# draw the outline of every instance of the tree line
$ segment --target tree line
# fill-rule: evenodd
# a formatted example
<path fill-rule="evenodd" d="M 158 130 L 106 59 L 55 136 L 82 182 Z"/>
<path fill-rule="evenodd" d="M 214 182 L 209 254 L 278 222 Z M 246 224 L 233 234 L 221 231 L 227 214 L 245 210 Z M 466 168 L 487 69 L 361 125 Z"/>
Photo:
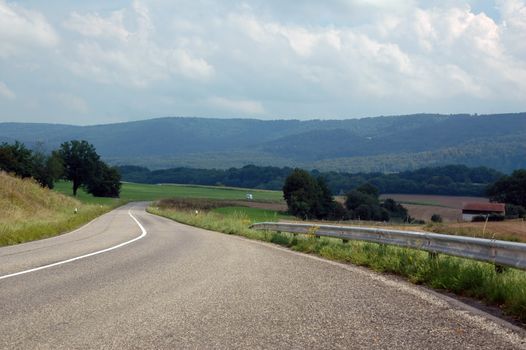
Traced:
<path fill-rule="evenodd" d="M 291 214 L 303 219 L 340 220 L 350 220 L 348 219 L 383 221 L 389 221 L 393 219 L 400 221 L 413 221 L 408 214 L 407 209 L 392 199 L 387 199 L 380 201 L 378 188 L 368 183 L 364 184 L 346 194 L 344 204 L 335 200 L 323 177 L 316 177 L 301 169 L 295 169 L 286 179 L 283 188 L 284 198 Z"/>
<path fill-rule="evenodd" d="M 514 171 L 511 175 L 503 176 L 487 188 L 487 195 L 492 202 L 497 202 L 506 203 L 506 218 L 526 218 L 526 169 L 519 169 Z"/>
<path fill-rule="evenodd" d="M 344 194 L 364 184 L 369 183 L 376 187 L 380 193 L 395 193 L 479 196 L 485 195 L 486 186 L 497 180 L 504 175 L 495 170 L 483 167 L 470 168 L 463 165 L 449 165 L 438 167 L 429 167 L 411 171 L 406 171 L 394 174 L 368 173 L 320 172 L 316 170 L 309 171 L 311 176 L 318 177 L 323 177 L 327 187 L 335 194 Z M 237 187 L 277 190 L 281 189 L 285 180 L 294 170 L 293 168 L 248 165 L 241 168 L 219 169 L 198 169 L 183 167 L 151 171 L 147 168 L 135 166 L 120 166 L 119 169 L 125 181 L 144 183 L 172 183 L 206 185 L 221 185 Z"/>
<path fill-rule="evenodd" d="M 335 200 L 325 180 L 321 175 L 317 177 L 302 169 L 294 169 L 286 179 L 282 190 L 290 213 L 302 219 L 339 220 L 347 220 L 351 219 L 379 221 L 388 221 L 393 220 L 407 222 L 416 222 L 409 215 L 407 209 L 389 197 L 381 202 L 379 198 L 379 189 L 370 183 L 365 183 L 359 186 L 345 194 L 345 200 L 343 204 Z M 503 176 L 486 188 L 486 194 L 492 202 L 501 202 L 506 203 L 506 218 L 510 219 L 519 218 L 526 218 L 526 169 L 518 169 L 508 176 Z M 436 214 L 430 220 L 434 222 L 441 222 L 442 218 Z M 504 220 L 504 216 L 499 216 L 499 220 Z M 480 217 L 485 221 L 485 217 Z"/>
<path fill-rule="evenodd" d="M 56 181 L 61 179 L 71 181 L 73 195 L 76 196 L 79 188 L 83 188 L 89 193 L 98 197 L 119 197 L 122 177 L 117 169 L 109 166 L 101 160 L 94 146 L 85 141 L 72 140 L 61 144 L 59 148 L 47 154 L 39 150 L 32 150 L 16 140 L 13 144 L 5 143 L 0 144 L 0 170 L 10 173 L 23 178 L 33 177 L 42 187 L 53 188 Z"/>

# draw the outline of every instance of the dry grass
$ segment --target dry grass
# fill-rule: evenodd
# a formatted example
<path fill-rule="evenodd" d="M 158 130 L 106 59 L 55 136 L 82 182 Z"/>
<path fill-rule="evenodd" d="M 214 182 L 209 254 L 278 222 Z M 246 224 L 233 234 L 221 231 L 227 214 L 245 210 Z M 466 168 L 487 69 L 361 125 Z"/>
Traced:
<path fill-rule="evenodd" d="M 511 221 L 495 222 L 488 222 L 484 230 L 485 222 L 466 222 L 442 224 L 432 224 L 425 227 L 426 230 L 439 233 L 476 237 L 524 242 L 526 242 L 526 221 L 520 220 L 509 220 Z"/>
<path fill-rule="evenodd" d="M 72 198 L 41 187 L 31 179 L 19 179 L 0 171 L 0 246 L 20 243 L 53 236 L 75 228 L 110 210 L 111 206 L 91 205 L 84 204 Z M 74 213 L 74 208 L 78 208 L 78 214 Z"/>

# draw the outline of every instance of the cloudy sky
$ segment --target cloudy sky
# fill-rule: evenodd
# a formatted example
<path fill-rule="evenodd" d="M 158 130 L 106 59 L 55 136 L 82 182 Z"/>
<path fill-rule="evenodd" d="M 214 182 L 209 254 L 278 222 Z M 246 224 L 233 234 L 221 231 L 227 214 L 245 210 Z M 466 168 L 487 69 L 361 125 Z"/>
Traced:
<path fill-rule="evenodd" d="M 272 0 L 237 1 L 233 0 L 93 0 L 89 1 L 55 0 L 0 0 L 0 121 L 19 121 L 91 124 L 143 119 L 162 116 L 246 117 L 264 119 L 291 118 L 351 118 L 424 112 L 455 113 L 485 113 L 526 111 L 526 3 L 522 0 L 426 0 L 302 0 L 294 1 Z"/>

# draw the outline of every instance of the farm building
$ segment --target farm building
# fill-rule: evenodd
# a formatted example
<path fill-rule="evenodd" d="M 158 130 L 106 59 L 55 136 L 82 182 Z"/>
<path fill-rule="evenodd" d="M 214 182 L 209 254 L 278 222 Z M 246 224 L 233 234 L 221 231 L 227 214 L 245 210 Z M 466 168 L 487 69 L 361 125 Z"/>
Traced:
<path fill-rule="evenodd" d="M 468 203 L 464 204 L 462 211 L 462 215 L 463 221 L 472 221 L 474 217 L 479 216 L 483 216 L 495 214 L 496 215 L 505 215 L 505 204 L 501 203 L 489 203 L 477 202 Z"/>

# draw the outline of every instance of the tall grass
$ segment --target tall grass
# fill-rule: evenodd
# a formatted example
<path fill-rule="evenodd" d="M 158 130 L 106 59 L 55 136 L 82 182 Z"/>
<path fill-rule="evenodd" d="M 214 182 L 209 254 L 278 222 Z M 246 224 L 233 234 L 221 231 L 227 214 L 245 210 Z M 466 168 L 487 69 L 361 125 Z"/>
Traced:
<path fill-rule="evenodd" d="M 104 205 L 84 204 L 79 201 L 69 197 L 41 187 L 31 179 L 20 179 L 0 172 L 0 246 L 15 244 L 53 236 L 76 228 L 113 208 L 113 206 Z M 78 213 L 73 212 L 77 207 Z"/>
<path fill-rule="evenodd" d="M 197 214 L 190 211 L 173 210 L 166 208 L 150 207 L 147 211 L 187 224 L 211 230 L 279 244 L 300 252 L 316 254 L 329 259 L 368 267 L 380 272 L 393 273 L 404 277 L 414 283 L 482 300 L 489 304 L 501 307 L 504 312 L 526 323 L 526 272 L 514 269 L 507 269 L 502 273 L 496 273 L 494 266 L 490 264 L 441 255 L 437 258 L 430 258 L 427 252 L 379 244 L 353 241 L 345 243 L 338 239 L 326 238 L 317 239 L 313 236 L 251 230 L 248 227 L 251 222 L 250 218 L 238 212 L 227 215 L 211 212 L 201 212 Z"/>
<path fill-rule="evenodd" d="M 510 234 L 495 232 L 490 229 L 484 231 L 483 227 L 469 227 L 448 226 L 447 224 L 439 223 L 428 223 L 423 228 L 425 231 L 443 234 L 452 235 L 483 238 L 491 239 L 495 238 L 496 239 L 517 242 L 524 242 L 526 241 L 519 233 L 515 234 Z"/>

